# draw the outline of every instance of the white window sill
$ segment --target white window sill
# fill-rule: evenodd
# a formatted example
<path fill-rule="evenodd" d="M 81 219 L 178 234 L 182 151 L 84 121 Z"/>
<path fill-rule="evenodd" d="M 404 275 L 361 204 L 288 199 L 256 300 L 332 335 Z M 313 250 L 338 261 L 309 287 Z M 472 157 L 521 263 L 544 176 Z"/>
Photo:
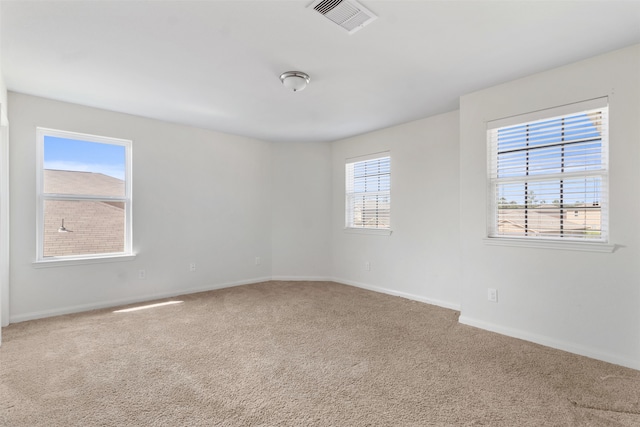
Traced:
<path fill-rule="evenodd" d="M 483 239 L 485 245 L 517 247 L 523 247 L 543 249 L 564 250 L 608 253 L 614 252 L 616 248 L 615 244 L 611 244 L 596 242 L 562 241 L 547 239 L 522 239 L 512 238 L 493 237 Z"/>
<path fill-rule="evenodd" d="M 31 264 L 35 268 L 57 267 L 66 266 L 82 265 L 89 264 L 119 262 L 135 260 L 136 254 L 117 254 L 115 255 L 105 255 L 93 257 L 53 257 L 49 259 L 35 261 Z"/>
<path fill-rule="evenodd" d="M 384 229 L 362 228 L 353 228 L 347 227 L 343 229 L 347 233 L 359 234 L 382 235 L 387 235 L 387 236 L 392 234 L 392 230 L 390 229 Z"/>

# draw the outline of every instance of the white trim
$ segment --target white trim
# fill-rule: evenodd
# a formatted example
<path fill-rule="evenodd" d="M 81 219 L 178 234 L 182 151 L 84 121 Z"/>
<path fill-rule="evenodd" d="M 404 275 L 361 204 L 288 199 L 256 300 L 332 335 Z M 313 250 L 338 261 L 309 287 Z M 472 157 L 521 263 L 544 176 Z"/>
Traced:
<path fill-rule="evenodd" d="M 0 129 L 0 228 L 0 328 L 9 325 L 10 307 L 9 303 L 10 289 L 10 212 L 9 206 L 10 200 L 9 193 L 10 189 L 9 184 L 9 170 L 10 166 L 9 157 L 9 139 L 8 126 L 1 126 Z M 0 104 L 0 112 L 4 115 L 5 106 Z"/>
<path fill-rule="evenodd" d="M 388 227 L 385 229 L 390 229 L 391 213 L 391 195 L 392 191 L 391 168 L 391 155 L 390 151 L 371 154 L 345 160 L 344 176 L 345 192 L 345 228 L 361 228 L 359 227 L 351 227 L 355 221 L 355 201 L 356 196 L 380 196 L 389 198 L 389 210 Z M 354 188 L 355 179 L 354 172 L 356 164 L 361 164 L 370 161 L 381 160 L 388 159 L 389 163 L 389 171 L 388 175 L 390 180 L 390 186 L 388 190 L 372 191 L 364 191 L 356 192 Z"/>
<path fill-rule="evenodd" d="M 39 311 L 14 316 L 10 318 L 11 323 L 15 323 L 49 317 L 107 308 L 114 308 L 125 305 L 142 302 L 148 302 L 160 299 L 245 285 L 276 281 L 327 281 L 408 299 L 457 311 L 461 310 L 460 304 L 418 296 L 413 294 L 339 278 L 335 277 L 287 276 L 272 276 L 206 286 L 152 294 L 97 303 L 72 306 L 58 309 Z M 640 361 L 625 358 L 569 342 L 556 340 L 548 337 L 511 328 L 506 328 L 492 323 L 474 319 L 460 315 L 459 323 L 534 343 L 630 368 L 640 370 Z"/>
<path fill-rule="evenodd" d="M 327 276 L 272 276 L 270 280 L 277 281 L 317 281 L 321 282 L 332 281 L 332 278 Z"/>
<path fill-rule="evenodd" d="M 10 317 L 10 322 L 15 323 L 43 318 L 107 308 L 113 308 L 128 304 L 151 301 L 171 297 L 232 287 L 260 283 L 270 281 L 270 277 L 264 277 L 245 280 L 205 286 L 151 294 L 102 302 L 72 306 L 56 309 L 40 311 L 22 314 Z"/>
<path fill-rule="evenodd" d="M 512 125 L 563 116 L 573 114 L 577 112 L 595 109 L 603 108 L 608 105 L 608 96 L 596 98 L 590 100 L 582 101 L 525 113 L 498 119 L 491 120 L 486 122 L 487 130 L 495 129 Z"/>
<path fill-rule="evenodd" d="M 461 307 L 460 304 L 450 302 L 441 300 L 424 297 L 400 291 L 398 291 L 382 287 L 376 286 L 334 277 L 329 280 L 337 283 L 356 287 L 389 295 L 396 296 L 412 300 L 453 310 L 460 311 Z"/>
<path fill-rule="evenodd" d="M 94 142 L 112 145 L 120 145 L 126 147 L 131 144 L 131 140 L 113 137 L 107 137 L 98 135 L 82 133 L 70 131 L 66 131 L 42 127 L 37 127 L 37 131 L 50 136 L 67 139 L 74 139 L 83 141 Z"/>
<path fill-rule="evenodd" d="M 609 235 L 609 207 L 608 116 L 608 97 L 597 98 L 514 116 L 508 118 L 487 122 L 487 215 L 486 220 L 487 234 L 489 238 L 524 239 L 537 239 L 533 236 L 514 236 L 515 233 L 500 232 L 498 201 L 501 189 L 512 184 L 519 184 L 523 191 L 519 196 L 524 197 L 523 203 L 527 204 L 527 184 L 534 186 L 550 182 L 561 183 L 565 180 L 594 178 L 600 181 L 599 200 L 601 215 L 598 229 L 601 235 L 599 239 L 587 242 L 592 243 L 608 244 Z M 514 160 L 514 173 L 518 176 L 500 177 L 500 155 L 498 151 L 500 140 L 497 134 L 502 129 L 515 125 L 527 128 L 526 135 L 529 131 L 529 125 L 535 125 L 545 120 L 562 120 L 562 124 L 557 130 L 561 129 L 564 135 L 564 118 L 572 116 L 577 117 L 594 112 L 602 121 L 599 138 L 601 145 L 599 169 L 564 172 L 564 163 L 561 172 L 550 173 L 528 174 L 529 160 L 529 151 L 535 152 L 561 143 L 554 138 L 549 139 L 545 144 L 523 147 L 519 145 L 524 134 L 519 131 L 513 137 L 517 143 L 513 147 L 526 150 L 527 156 L 526 161 L 519 159 Z M 554 227 L 543 229 L 539 238 L 555 242 L 553 229 L 559 233 L 562 229 L 562 216 L 560 216 L 561 222 Z M 586 247 L 557 244 L 557 249 L 590 250 Z M 609 249 L 602 247 L 593 251 L 613 252 L 614 246 Z M 574 141 L 565 142 L 562 136 L 562 144 L 573 144 Z M 555 193 L 549 190 L 549 196 L 558 197 Z M 579 241 L 566 237 L 562 241 Z M 587 203 L 587 192 L 585 183 L 585 203 Z M 561 155 L 564 162 L 564 148 Z M 544 247 L 539 244 L 533 247 Z M 562 196 L 561 185 L 559 195 Z M 526 164 L 527 173 L 523 168 Z M 573 209 L 567 206 L 567 210 Z M 589 233 L 584 229 L 583 233 Z"/>
<path fill-rule="evenodd" d="M 356 234 L 360 234 L 383 235 L 387 235 L 387 236 L 392 234 L 392 229 L 374 228 L 361 228 L 349 227 L 345 227 L 343 232 L 349 233 Z"/>
<path fill-rule="evenodd" d="M 512 183 L 531 182 L 540 183 L 557 181 L 561 179 L 568 180 L 587 177 L 602 177 L 602 168 L 597 170 L 581 171 L 554 173 L 550 173 L 542 175 L 532 175 L 524 177 L 520 176 L 500 178 L 490 178 L 491 180 L 500 182 L 501 183 Z M 564 209 L 570 210 L 571 206 Z"/>
<path fill-rule="evenodd" d="M 109 137 L 38 127 L 36 131 L 36 244 L 36 260 L 34 264 L 62 262 L 66 265 L 73 265 L 85 259 L 93 263 L 97 258 L 114 259 L 116 254 L 98 254 L 76 255 L 72 257 L 55 257 L 51 259 L 43 257 L 44 251 L 44 204 L 46 200 L 113 201 L 123 202 L 125 207 L 125 228 L 124 251 L 116 255 L 122 258 L 134 257 L 132 245 L 133 240 L 132 231 L 133 222 L 132 213 L 132 141 L 126 139 Z M 124 178 L 125 192 L 124 197 L 107 197 L 99 195 L 44 194 L 44 138 L 47 136 L 112 145 L 122 146 L 125 150 L 125 174 Z"/>
<path fill-rule="evenodd" d="M 613 253 L 618 247 L 618 245 L 595 242 L 569 241 L 564 241 L 548 239 L 538 239 L 530 237 L 526 238 L 487 237 L 483 239 L 484 244 L 488 245 L 544 249 L 577 251 L 607 253 Z"/>
<path fill-rule="evenodd" d="M 125 203 L 128 199 L 126 197 L 108 196 L 99 196 L 77 195 L 64 194 L 52 193 L 47 193 L 47 197 L 44 198 L 47 200 L 52 200 L 75 201 L 94 201 L 117 202 L 121 202 Z"/>
<path fill-rule="evenodd" d="M 136 258 L 136 253 L 132 254 L 101 254 L 90 257 L 71 257 L 67 258 L 61 257 L 54 257 L 41 260 L 36 260 L 32 262 L 32 267 L 37 268 L 58 267 L 80 265 L 118 262 L 131 261 Z"/>
<path fill-rule="evenodd" d="M 15 323 L 37 319 L 82 312 L 99 309 L 116 307 L 133 303 L 148 302 L 159 299 L 191 294 L 238 286 L 274 281 L 315 281 L 332 282 L 408 299 L 453 310 L 460 311 L 460 304 L 423 297 L 407 293 L 339 278 L 322 276 L 274 276 L 270 277 L 262 277 L 238 281 L 179 290 L 149 294 L 145 295 L 102 302 L 78 305 L 48 310 L 39 311 L 17 315 L 10 317 L 10 323 Z"/>
<path fill-rule="evenodd" d="M 530 333 L 517 329 L 509 328 L 460 315 L 459 319 L 459 323 L 470 326 L 531 342 L 571 353 L 592 358 L 614 364 L 640 370 L 640 361 L 634 360 L 621 357 L 599 350 L 578 345 L 570 342 L 557 340 L 544 336 Z"/>
<path fill-rule="evenodd" d="M 351 163 L 355 163 L 370 160 L 380 159 L 382 158 L 391 157 L 391 151 L 389 150 L 380 152 L 348 158 L 345 159 L 345 165 Z"/>

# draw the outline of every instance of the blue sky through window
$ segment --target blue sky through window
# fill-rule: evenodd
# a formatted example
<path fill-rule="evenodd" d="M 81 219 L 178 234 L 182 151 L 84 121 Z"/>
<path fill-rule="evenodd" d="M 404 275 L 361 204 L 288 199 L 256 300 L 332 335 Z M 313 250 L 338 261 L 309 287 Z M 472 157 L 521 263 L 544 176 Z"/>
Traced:
<path fill-rule="evenodd" d="M 579 203 L 596 204 L 600 202 L 601 188 L 601 179 L 596 177 L 565 179 L 549 179 L 547 175 L 581 171 L 596 170 L 602 168 L 602 140 L 597 120 L 589 113 L 547 120 L 509 127 L 498 130 L 497 147 L 498 151 L 497 178 L 528 177 L 525 188 L 525 182 L 499 185 L 498 197 L 505 203 L 524 204 L 525 194 L 533 192 L 529 203 L 548 204 L 561 199 L 565 204 L 575 204 Z"/>
<path fill-rule="evenodd" d="M 44 137 L 44 168 L 48 169 L 100 173 L 123 180 L 125 179 L 125 147 L 120 145 L 100 143 L 71 139 L 48 136 Z"/>
<path fill-rule="evenodd" d="M 353 192 L 356 193 L 390 191 L 390 157 L 376 159 L 354 163 L 353 170 Z"/>

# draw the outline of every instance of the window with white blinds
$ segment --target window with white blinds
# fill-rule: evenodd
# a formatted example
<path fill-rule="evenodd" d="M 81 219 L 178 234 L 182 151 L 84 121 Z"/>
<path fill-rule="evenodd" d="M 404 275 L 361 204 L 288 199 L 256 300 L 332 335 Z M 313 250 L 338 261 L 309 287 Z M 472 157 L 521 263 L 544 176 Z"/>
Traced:
<path fill-rule="evenodd" d="M 606 98 L 594 100 L 498 121 L 490 123 L 488 128 L 490 200 L 489 237 L 535 238 L 606 242 L 608 238 L 608 110 Z"/>
<path fill-rule="evenodd" d="M 346 164 L 346 228 L 375 229 L 390 229 L 390 196 L 391 174 L 389 153 L 379 153 L 363 160 L 354 161 L 349 159 Z"/>

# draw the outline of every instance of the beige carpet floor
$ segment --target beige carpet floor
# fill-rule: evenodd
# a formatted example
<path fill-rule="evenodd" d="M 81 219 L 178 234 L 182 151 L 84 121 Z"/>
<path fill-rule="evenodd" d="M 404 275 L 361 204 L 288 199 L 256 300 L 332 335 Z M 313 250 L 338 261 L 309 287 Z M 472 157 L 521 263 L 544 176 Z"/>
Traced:
<path fill-rule="evenodd" d="M 13 324 L 3 330 L 3 343 L 0 349 L 0 426 L 486 426 L 640 426 L 640 372 L 458 324 L 456 311 L 328 282 L 269 282 L 172 298 L 184 302 L 121 314 L 109 309 Z"/>

